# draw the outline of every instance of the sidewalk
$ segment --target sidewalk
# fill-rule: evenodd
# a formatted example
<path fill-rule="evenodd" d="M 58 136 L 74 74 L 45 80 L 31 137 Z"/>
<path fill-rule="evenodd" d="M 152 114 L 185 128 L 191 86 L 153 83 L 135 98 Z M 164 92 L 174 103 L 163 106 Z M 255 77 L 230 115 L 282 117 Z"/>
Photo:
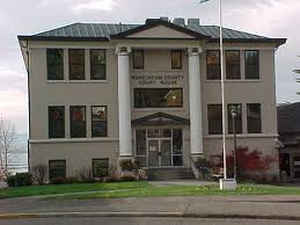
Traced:
<path fill-rule="evenodd" d="M 234 196 L 230 197 L 218 196 L 204 197 L 168 197 L 146 198 L 107 199 L 81 200 L 43 200 L 43 198 L 30 198 L 6 199 L 0 200 L 0 219 L 8 218 L 31 217 L 39 217 L 76 216 L 87 217 L 108 217 L 113 216 L 118 217 L 188 217 L 211 218 L 243 218 L 295 220 L 300 220 L 300 196 Z"/>

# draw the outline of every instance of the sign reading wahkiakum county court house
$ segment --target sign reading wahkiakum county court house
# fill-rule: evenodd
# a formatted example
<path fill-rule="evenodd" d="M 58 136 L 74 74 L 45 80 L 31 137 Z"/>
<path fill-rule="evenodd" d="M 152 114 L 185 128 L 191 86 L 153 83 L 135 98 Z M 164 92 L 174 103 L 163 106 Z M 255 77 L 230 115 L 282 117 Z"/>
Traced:
<path fill-rule="evenodd" d="M 170 86 L 168 85 L 177 86 L 183 86 L 184 84 L 184 77 L 183 72 L 176 72 L 170 71 L 172 72 L 166 71 L 167 72 L 162 71 L 158 72 L 156 71 L 150 72 L 141 71 L 137 72 L 133 72 L 131 77 L 134 86 Z"/>

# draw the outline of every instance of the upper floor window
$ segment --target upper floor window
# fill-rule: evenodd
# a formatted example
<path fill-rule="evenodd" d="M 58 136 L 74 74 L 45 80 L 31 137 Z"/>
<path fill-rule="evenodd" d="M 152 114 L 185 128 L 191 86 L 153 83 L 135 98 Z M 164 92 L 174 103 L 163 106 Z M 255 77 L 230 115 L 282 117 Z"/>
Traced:
<path fill-rule="evenodd" d="M 65 107 L 63 106 L 52 106 L 48 107 L 48 132 L 49 138 L 64 138 L 65 136 Z"/>
<path fill-rule="evenodd" d="M 85 58 L 84 49 L 69 49 L 69 79 L 72 80 L 84 80 L 85 78 Z"/>
<path fill-rule="evenodd" d="M 207 66 L 207 79 L 210 80 L 219 80 L 221 79 L 220 58 L 220 51 L 218 50 L 209 50 L 208 49 L 206 58 Z"/>
<path fill-rule="evenodd" d="M 226 54 L 226 78 L 229 79 L 241 79 L 240 64 L 240 51 L 238 50 L 227 50 L 225 56 Z"/>
<path fill-rule="evenodd" d="M 261 133 L 261 105 L 259 104 L 247 104 L 247 127 L 248 133 Z"/>
<path fill-rule="evenodd" d="M 134 49 L 132 54 L 133 58 L 133 68 L 136 69 L 144 69 L 144 50 L 138 49 Z"/>
<path fill-rule="evenodd" d="M 84 106 L 70 106 L 70 116 L 71 134 L 71 138 L 79 138 L 86 137 L 86 107 Z"/>
<path fill-rule="evenodd" d="M 172 50 L 171 53 L 171 68 L 174 69 L 182 69 L 182 50 Z"/>
<path fill-rule="evenodd" d="M 93 106 L 91 107 L 92 119 L 92 137 L 106 137 L 107 135 L 107 107 L 105 106 Z"/>
<path fill-rule="evenodd" d="M 245 78 L 248 79 L 259 79 L 259 51 L 257 50 L 246 50 L 245 53 Z"/>
<path fill-rule="evenodd" d="M 222 105 L 220 104 L 211 104 L 209 105 L 208 106 L 208 133 L 211 134 L 222 134 Z"/>
<path fill-rule="evenodd" d="M 228 133 L 233 133 L 233 122 L 232 111 L 234 110 L 237 114 L 235 119 L 235 123 L 236 133 L 242 133 L 243 129 L 242 128 L 242 104 L 228 104 Z"/>
<path fill-rule="evenodd" d="M 145 89 L 140 88 L 136 88 L 135 90 L 134 88 L 134 106 L 137 108 L 150 108 L 177 107 L 182 107 L 183 105 L 183 92 L 182 88 L 143 88 Z"/>
<path fill-rule="evenodd" d="M 64 54 L 63 49 L 47 49 L 47 79 L 50 80 L 63 80 L 64 78 Z"/>
<path fill-rule="evenodd" d="M 105 80 L 106 78 L 106 51 L 101 49 L 97 49 L 93 50 L 90 50 L 90 61 L 91 69 L 90 67 L 91 80 Z"/>

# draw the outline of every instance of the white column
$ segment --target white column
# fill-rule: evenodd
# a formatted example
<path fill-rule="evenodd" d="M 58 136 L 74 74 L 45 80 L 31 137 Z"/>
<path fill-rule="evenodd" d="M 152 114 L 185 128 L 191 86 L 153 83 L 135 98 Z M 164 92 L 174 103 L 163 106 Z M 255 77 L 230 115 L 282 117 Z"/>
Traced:
<path fill-rule="evenodd" d="M 119 115 L 119 151 L 120 157 L 133 157 L 132 146 L 132 138 L 131 117 L 131 103 L 130 98 L 131 100 L 130 91 L 130 75 L 129 52 L 130 54 L 129 48 L 125 47 L 117 48 L 118 60 L 118 93 Z"/>
<path fill-rule="evenodd" d="M 201 92 L 200 69 L 200 65 L 199 54 L 202 50 L 199 48 L 193 48 L 189 50 L 189 94 L 190 116 L 190 135 L 191 155 L 198 155 L 203 153 L 203 143 L 202 120 L 202 103 Z"/>

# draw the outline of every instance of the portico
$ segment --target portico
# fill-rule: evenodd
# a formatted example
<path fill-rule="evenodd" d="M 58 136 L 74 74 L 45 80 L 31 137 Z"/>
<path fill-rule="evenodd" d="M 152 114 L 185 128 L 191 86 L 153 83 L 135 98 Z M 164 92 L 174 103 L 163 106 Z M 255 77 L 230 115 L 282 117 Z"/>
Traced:
<path fill-rule="evenodd" d="M 146 167 L 160 167 L 183 166 L 183 154 L 186 153 L 186 158 L 197 157 L 203 153 L 202 101 L 201 96 L 200 63 L 200 56 L 202 52 L 202 48 L 193 44 L 187 46 L 187 40 L 183 40 L 184 45 L 177 44 L 176 51 L 180 51 L 183 66 L 178 69 L 158 70 L 155 66 L 155 59 L 150 57 L 157 54 L 158 58 L 161 52 L 166 55 L 165 59 L 161 56 L 164 61 L 166 66 L 169 62 L 167 57 L 174 49 L 172 45 L 163 47 L 159 44 L 155 46 L 156 40 L 152 40 L 153 44 L 140 48 L 135 45 L 120 47 L 117 48 L 116 52 L 118 59 L 118 90 L 119 112 L 119 153 L 120 159 L 125 158 L 133 158 L 142 159 L 142 165 Z M 148 68 L 138 69 L 133 69 L 134 51 L 137 50 L 142 51 L 146 56 L 146 60 L 150 64 Z M 176 150 L 174 146 L 174 135 L 183 142 L 183 129 L 189 133 L 184 136 L 189 136 L 189 149 L 183 150 L 184 145 L 181 145 L 180 149 Z M 152 114 L 162 116 L 164 120 L 156 118 L 148 121 Z M 178 118 L 185 127 L 174 127 L 174 122 L 178 124 Z M 163 96 L 165 104 L 159 99 L 156 95 Z M 143 148 L 139 149 L 144 139 Z M 178 150 L 179 155 L 175 155 Z"/>

